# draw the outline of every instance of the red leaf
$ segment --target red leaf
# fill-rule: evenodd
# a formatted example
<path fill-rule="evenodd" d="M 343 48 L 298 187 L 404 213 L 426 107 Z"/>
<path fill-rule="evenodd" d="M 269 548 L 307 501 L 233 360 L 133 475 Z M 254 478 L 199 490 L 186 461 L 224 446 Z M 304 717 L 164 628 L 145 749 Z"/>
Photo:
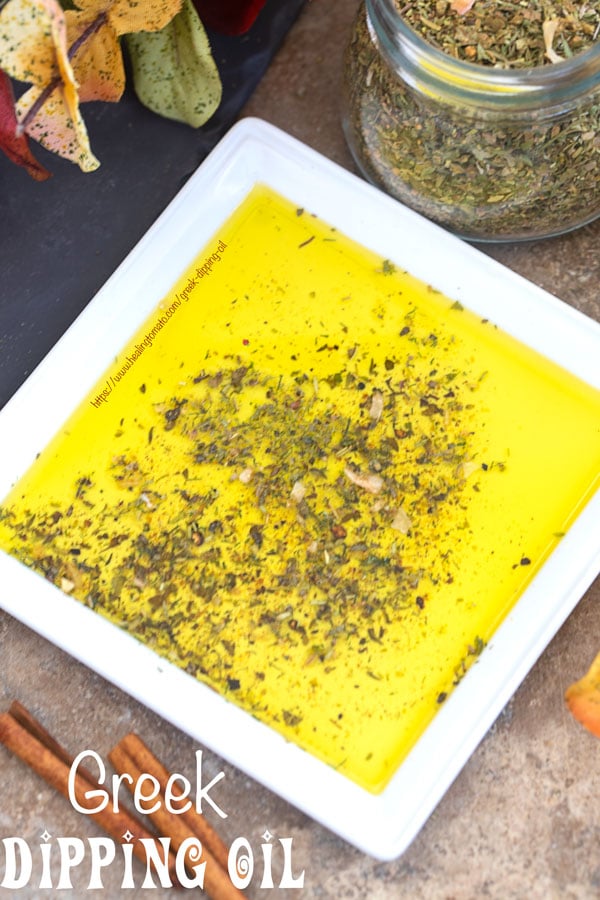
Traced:
<path fill-rule="evenodd" d="M 206 26 L 224 34 L 233 35 L 239 35 L 249 30 L 266 1 L 264 0 L 192 0 L 202 22 Z"/>
<path fill-rule="evenodd" d="M 14 96 L 10 80 L 4 71 L 0 71 L 0 147 L 12 162 L 26 169 L 32 178 L 41 181 L 51 177 L 51 173 L 37 161 L 31 152 L 26 135 L 17 136 L 17 121 L 14 108 Z"/>

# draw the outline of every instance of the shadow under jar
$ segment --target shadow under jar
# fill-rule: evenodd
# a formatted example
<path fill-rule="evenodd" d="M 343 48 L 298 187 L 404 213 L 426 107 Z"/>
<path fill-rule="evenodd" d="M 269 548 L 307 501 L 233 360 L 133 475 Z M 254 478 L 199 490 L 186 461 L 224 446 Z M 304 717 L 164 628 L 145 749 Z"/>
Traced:
<path fill-rule="evenodd" d="M 344 85 L 344 130 L 352 155 L 366 178 L 399 200 L 463 238 L 476 241 L 512 241 L 553 236 L 584 225 L 600 215 L 600 44 L 595 44 L 563 61 L 521 69 L 480 65 L 454 57 L 429 43 L 405 22 L 395 0 L 366 0 L 359 10 L 351 41 L 346 51 Z"/>

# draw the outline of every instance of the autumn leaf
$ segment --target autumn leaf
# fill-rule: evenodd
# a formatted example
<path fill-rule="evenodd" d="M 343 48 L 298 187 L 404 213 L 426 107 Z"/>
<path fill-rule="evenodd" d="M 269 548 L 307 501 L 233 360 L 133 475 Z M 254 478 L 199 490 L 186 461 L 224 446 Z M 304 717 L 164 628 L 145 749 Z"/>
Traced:
<path fill-rule="evenodd" d="M 0 71 L 0 147 L 11 161 L 27 170 L 30 176 L 36 180 L 41 181 L 51 177 L 51 173 L 35 159 L 30 149 L 26 135 L 17 135 L 17 121 L 14 106 L 14 96 L 10 80 L 4 72 Z"/>
<path fill-rule="evenodd" d="M 135 91 L 141 102 L 153 111 L 165 117 L 186 123 L 194 127 L 199 127 L 207 121 L 219 106 L 222 94 L 222 87 L 218 70 L 212 56 L 208 38 L 191 0 L 184 0 L 183 9 L 170 22 L 167 26 L 157 33 L 141 33 L 129 35 L 127 41 L 132 64 Z"/>
<path fill-rule="evenodd" d="M 182 6 L 182 0 L 126 0 L 75 0 L 75 6 L 89 18 L 105 15 L 108 23 L 117 36 L 142 31 L 156 32 L 165 27 L 180 10 Z"/>
<path fill-rule="evenodd" d="M 85 172 L 95 170 L 100 164 L 91 151 L 88 135 L 79 108 L 80 102 L 92 100 L 119 101 L 125 86 L 125 73 L 119 37 L 130 32 L 161 30 L 181 8 L 181 0 L 77 0 L 65 14 L 57 0 L 9 0 L 0 12 L 0 65 L 11 77 L 33 85 L 18 101 L 15 108 L 20 129 L 50 150 L 77 163 Z"/>
<path fill-rule="evenodd" d="M 570 686 L 565 693 L 565 700 L 572 715 L 594 735 L 600 738 L 600 652 L 596 657 L 586 675 L 581 679 Z"/>
<path fill-rule="evenodd" d="M 98 100 L 108 102 L 117 102 L 123 94 L 126 79 L 119 37 L 130 32 L 154 32 L 163 29 L 180 10 L 182 0 L 147 0 L 143 3 L 132 0 L 77 0 L 76 5 L 78 9 L 65 12 L 71 49 L 70 55 L 79 86 L 80 102 Z"/>
<path fill-rule="evenodd" d="M 24 127 L 27 134 L 51 152 L 56 153 L 66 159 L 78 164 L 83 172 L 90 172 L 96 170 L 100 164 L 91 149 L 85 124 L 77 106 L 75 115 L 71 115 L 65 104 L 63 91 L 58 86 L 49 95 L 42 89 L 32 88 L 20 98 L 17 104 L 17 114 Z"/>
<path fill-rule="evenodd" d="M 16 115 L 21 129 L 48 149 L 78 163 L 83 171 L 91 171 L 100 165 L 90 149 L 86 128 L 80 113 L 76 80 L 68 55 L 66 18 L 57 0 L 10 0 L 0 12 L 0 66 L 11 77 L 33 85 L 16 103 Z"/>
<path fill-rule="evenodd" d="M 125 88 L 126 79 L 121 48 L 117 36 L 112 28 L 106 26 L 106 21 L 93 14 L 88 15 L 78 11 L 67 10 L 65 13 L 72 65 L 77 79 L 80 102 L 94 101 L 118 102 L 122 96 Z"/>
<path fill-rule="evenodd" d="M 47 84 L 58 72 L 57 54 L 66 52 L 64 45 L 64 18 L 60 5 L 54 0 L 9 0 L 0 13 L 0 60 L 5 71 L 16 78 L 40 86 Z M 31 62 L 31 67 L 26 66 L 24 62 Z"/>
<path fill-rule="evenodd" d="M 193 0 L 194 5 L 203 23 L 218 32 L 229 35 L 237 35 L 242 34 L 249 30 L 265 3 L 265 0 Z"/>

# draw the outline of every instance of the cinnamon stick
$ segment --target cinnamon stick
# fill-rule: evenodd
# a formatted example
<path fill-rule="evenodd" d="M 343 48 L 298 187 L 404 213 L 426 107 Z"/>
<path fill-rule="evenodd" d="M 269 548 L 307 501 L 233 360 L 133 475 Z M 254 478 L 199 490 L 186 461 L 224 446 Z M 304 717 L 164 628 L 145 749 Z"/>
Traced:
<path fill-rule="evenodd" d="M 70 771 L 69 756 L 44 730 L 37 722 L 34 728 L 35 719 L 25 712 L 23 718 L 28 721 L 40 737 L 47 735 L 49 747 L 10 713 L 0 713 L 0 741 L 62 795 L 70 800 L 68 784 Z M 147 860 L 145 848 L 138 839 L 143 838 L 155 842 L 159 853 L 161 848 L 156 839 L 135 817 L 125 810 L 121 809 L 117 812 L 112 809 L 107 808 L 89 814 L 111 837 L 120 843 L 125 833 L 129 832 L 137 839 L 133 845 L 133 853 L 146 864 Z M 87 772 L 87 779 L 77 771 L 74 777 L 74 795 L 79 805 L 85 808 L 87 801 L 85 795 L 91 785 L 99 787 L 98 783 Z M 174 853 L 169 852 L 168 869 L 172 885 L 178 885 L 179 881 L 176 874 Z M 18 716 L 22 710 L 17 709 Z"/>
<path fill-rule="evenodd" d="M 74 759 L 66 750 L 19 701 L 14 700 L 10 705 L 9 712 L 26 730 L 46 747 L 53 752 L 56 757 L 70 767 L 72 766 Z M 98 784 L 97 779 L 87 770 L 83 766 L 78 766 L 78 772 L 92 787 L 97 788 Z"/>
<path fill-rule="evenodd" d="M 228 853 L 225 845 L 207 821 L 192 808 L 184 812 L 176 813 L 170 812 L 161 802 L 160 806 L 155 812 L 147 813 L 160 834 L 169 835 L 175 850 L 179 848 L 184 840 L 194 837 L 199 840 L 203 848 L 202 861 L 206 862 L 204 874 L 204 888 L 211 900 L 244 900 L 244 895 L 231 881 L 228 871 Z M 127 773 L 132 777 L 134 785 L 142 774 L 152 775 L 160 785 L 161 799 L 164 799 L 166 786 L 170 776 L 168 771 L 152 753 L 137 735 L 129 734 L 113 748 L 108 757 L 116 771 L 121 774 Z M 177 797 L 176 791 L 172 791 L 173 797 Z M 127 784 L 132 790 L 133 785 Z"/>
<path fill-rule="evenodd" d="M 220 836 L 212 827 L 206 818 L 200 814 L 192 803 L 191 807 L 177 815 L 187 823 L 189 829 L 194 833 L 223 869 L 228 870 L 228 849 Z M 162 794 L 165 795 L 170 775 L 167 769 L 157 758 L 138 735 L 131 732 L 120 741 L 120 745 L 136 765 L 139 770 L 153 775 L 159 782 Z M 174 797 L 180 796 L 176 790 L 171 790 Z"/>

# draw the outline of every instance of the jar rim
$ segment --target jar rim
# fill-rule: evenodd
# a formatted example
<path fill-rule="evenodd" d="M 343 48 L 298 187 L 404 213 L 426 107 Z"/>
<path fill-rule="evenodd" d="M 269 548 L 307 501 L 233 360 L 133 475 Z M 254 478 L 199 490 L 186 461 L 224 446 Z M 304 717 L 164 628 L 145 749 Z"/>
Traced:
<path fill-rule="evenodd" d="M 394 0 L 365 0 L 368 20 L 380 46 L 392 64 L 402 64 L 421 86 L 451 95 L 460 97 L 461 101 L 486 102 L 493 106 L 513 104 L 517 98 L 524 104 L 543 105 L 551 98 L 553 104 L 569 101 L 600 86 L 600 39 L 587 49 L 559 62 L 528 68 L 502 68 L 482 65 L 453 57 L 427 41 L 404 20 Z"/>

